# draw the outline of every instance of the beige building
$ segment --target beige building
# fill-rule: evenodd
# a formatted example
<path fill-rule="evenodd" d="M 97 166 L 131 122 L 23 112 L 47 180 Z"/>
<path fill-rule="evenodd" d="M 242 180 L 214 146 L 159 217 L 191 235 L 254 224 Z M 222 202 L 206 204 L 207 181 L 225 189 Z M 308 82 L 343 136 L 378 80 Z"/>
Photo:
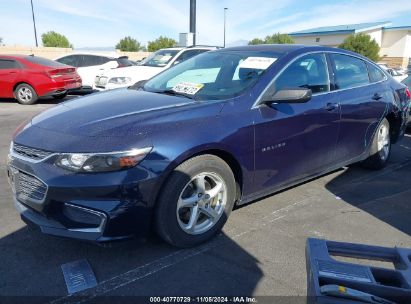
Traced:
<path fill-rule="evenodd" d="M 345 38 L 352 34 L 363 33 L 370 35 L 379 45 L 381 49 L 380 54 L 381 58 L 380 62 L 386 63 L 391 67 L 396 67 L 411 68 L 411 26 L 391 27 L 391 22 L 377 22 L 373 23 L 368 23 L 354 24 L 334 26 L 314 28 L 301 31 L 295 32 L 289 34 L 298 44 L 317 45 L 336 47 L 343 42 Z"/>
<path fill-rule="evenodd" d="M 76 53 L 72 48 L 41 47 L 14 46 L 0 46 L 0 54 L 8 54 L 33 55 L 46 58 L 53 60 L 60 57 Z M 97 52 L 89 51 L 78 51 L 77 53 L 89 53 L 98 54 L 104 56 L 112 57 L 121 56 L 127 56 L 131 60 L 140 60 L 150 55 L 150 52 L 123 52 L 119 50 L 114 51 L 95 51 Z"/>

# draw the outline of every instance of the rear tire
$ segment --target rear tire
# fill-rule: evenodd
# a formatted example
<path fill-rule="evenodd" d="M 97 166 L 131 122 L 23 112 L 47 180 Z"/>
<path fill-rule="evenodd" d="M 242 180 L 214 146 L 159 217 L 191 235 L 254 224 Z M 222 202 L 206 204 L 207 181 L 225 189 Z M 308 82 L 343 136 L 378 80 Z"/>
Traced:
<path fill-rule="evenodd" d="M 38 99 L 38 96 L 34 89 L 29 85 L 25 83 L 18 85 L 14 91 L 14 95 L 16 99 L 20 104 L 25 105 L 31 105 L 35 103 Z"/>
<path fill-rule="evenodd" d="M 155 218 L 155 225 L 158 235 L 164 240 L 173 246 L 185 248 L 194 246 L 202 243 L 210 239 L 222 229 L 234 205 L 236 190 L 235 178 L 228 164 L 218 157 L 211 155 L 201 155 L 188 160 L 177 167 L 171 174 L 167 180 L 156 205 Z"/>
<path fill-rule="evenodd" d="M 385 117 L 378 127 L 373 140 L 372 145 L 370 149 L 370 155 L 367 159 L 362 162 L 362 165 L 367 168 L 373 170 L 379 170 L 385 167 L 388 161 L 391 154 L 391 146 L 390 125 L 387 119 Z"/>

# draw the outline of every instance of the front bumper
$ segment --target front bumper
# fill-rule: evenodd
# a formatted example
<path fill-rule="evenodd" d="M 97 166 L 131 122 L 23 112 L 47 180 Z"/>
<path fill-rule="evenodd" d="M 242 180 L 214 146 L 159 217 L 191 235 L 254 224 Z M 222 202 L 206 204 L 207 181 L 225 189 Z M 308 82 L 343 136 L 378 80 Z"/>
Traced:
<path fill-rule="evenodd" d="M 66 171 L 54 165 L 53 155 L 49 156 L 44 160 L 36 162 L 19 157 L 12 153 L 8 160 L 8 171 L 9 181 L 12 186 L 14 204 L 24 221 L 39 227 L 43 233 L 79 239 L 101 242 L 143 236 L 149 233 L 153 208 L 149 200 L 158 177 L 143 167 L 137 167 L 124 171 L 90 174 L 78 174 Z"/>

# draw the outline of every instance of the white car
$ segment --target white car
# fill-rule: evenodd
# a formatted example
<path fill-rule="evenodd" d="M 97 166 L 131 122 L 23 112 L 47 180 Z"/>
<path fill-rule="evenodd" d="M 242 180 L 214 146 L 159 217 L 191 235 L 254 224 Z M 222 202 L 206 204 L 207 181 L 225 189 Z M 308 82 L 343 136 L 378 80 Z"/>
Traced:
<path fill-rule="evenodd" d="M 390 74 L 393 78 L 399 82 L 400 82 L 406 78 L 407 78 L 408 75 L 407 74 L 403 74 L 400 72 L 394 69 L 388 67 L 387 65 L 383 64 L 379 64 L 380 67 Z"/>
<path fill-rule="evenodd" d="M 83 89 L 92 89 L 94 84 L 95 77 L 103 71 L 107 71 L 113 69 L 121 67 L 126 67 L 134 65 L 125 56 L 119 57 L 111 57 L 94 54 L 85 54 L 76 53 L 61 57 L 55 60 L 61 63 L 72 66 L 77 68 L 78 73 L 82 79 Z"/>
<path fill-rule="evenodd" d="M 197 47 L 179 48 L 170 48 L 158 50 L 142 61 L 139 65 L 126 67 L 121 69 L 109 70 L 104 71 L 99 75 L 95 77 L 94 88 L 98 90 L 108 90 L 130 86 L 139 81 L 145 80 L 149 79 L 174 65 L 205 52 L 217 49 L 216 47 L 205 47 L 195 46 Z"/>

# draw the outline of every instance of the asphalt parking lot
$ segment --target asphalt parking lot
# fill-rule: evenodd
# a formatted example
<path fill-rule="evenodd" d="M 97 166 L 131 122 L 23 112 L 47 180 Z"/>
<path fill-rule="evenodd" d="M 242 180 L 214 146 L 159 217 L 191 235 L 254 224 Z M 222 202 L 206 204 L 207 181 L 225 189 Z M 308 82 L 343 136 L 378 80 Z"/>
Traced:
<path fill-rule="evenodd" d="M 342 169 L 322 177 L 237 209 L 232 214 L 221 235 L 210 242 L 196 248 L 181 250 L 167 245 L 153 235 L 144 241 L 128 241 L 104 247 L 88 243 L 48 236 L 27 227 L 20 219 L 12 204 L 11 195 L 5 172 L 6 157 L 12 132 L 24 119 L 55 104 L 53 100 L 45 100 L 34 106 L 21 106 L 10 100 L 0 100 L 0 296 L 38 296 L 38 302 L 44 302 L 43 295 L 56 303 L 77 302 L 78 298 L 68 296 L 61 268 L 62 264 L 86 258 L 94 270 L 98 283 L 97 287 L 81 292 L 82 299 L 91 302 L 97 297 L 122 295 L 179 296 L 209 295 L 218 296 L 304 296 L 306 292 L 305 245 L 307 237 L 314 237 L 340 241 L 387 246 L 411 247 L 411 186 L 411 136 L 407 135 L 402 141 L 394 146 L 392 157 L 387 168 L 381 171 L 369 171 L 356 166 Z"/>

